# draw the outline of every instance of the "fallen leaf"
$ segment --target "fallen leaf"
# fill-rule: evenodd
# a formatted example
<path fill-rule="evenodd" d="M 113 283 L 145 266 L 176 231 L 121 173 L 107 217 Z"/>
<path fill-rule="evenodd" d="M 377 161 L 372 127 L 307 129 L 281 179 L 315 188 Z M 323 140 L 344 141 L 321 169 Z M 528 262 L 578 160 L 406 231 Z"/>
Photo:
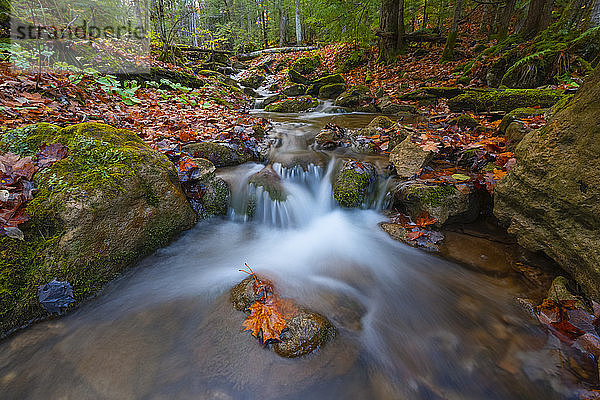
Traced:
<path fill-rule="evenodd" d="M 245 330 L 252 330 L 252 333 L 257 339 L 262 331 L 262 342 L 265 343 L 270 340 L 280 341 L 280 336 L 282 331 L 287 328 L 287 323 L 281 314 L 277 309 L 273 302 L 273 298 L 269 297 L 264 302 L 256 302 L 249 307 L 250 314 L 243 323 Z"/>

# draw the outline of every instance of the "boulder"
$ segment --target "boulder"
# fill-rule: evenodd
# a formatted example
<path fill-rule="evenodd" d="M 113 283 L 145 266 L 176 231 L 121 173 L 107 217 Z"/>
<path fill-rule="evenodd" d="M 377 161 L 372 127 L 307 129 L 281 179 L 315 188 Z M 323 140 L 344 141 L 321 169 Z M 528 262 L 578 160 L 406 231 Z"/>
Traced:
<path fill-rule="evenodd" d="M 334 338 L 336 334 L 335 328 L 327 318 L 315 312 L 301 308 L 298 313 L 291 318 L 286 320 L 289 329 L 281 333 L 281 342 L 274 343 L 272 347 L 277 354 L 283 357 L 290 358 L 294 358 L 310 354 Z"/>
<path fill-rule="evenodd" d="M 397 175 L 401 178 L 409 178 L 416 174 L 433 159 L 433 153 L 429 151 L 425 151 L 418 145 L 412 141 L 410 136 L 392 149 L 389 158 L 390 162 L 394 167 Z"/>
<path fill-rule="evenodd" d="M 519 244 L 532 251 L 542 251 L 552 258 L 571 274 L 592 298 L 600 301 L 600 191 L 600 181 L 597 170 L 597 163 L 600 158 L 600 126 L 597 121 L 600 110 L 600 68 L 596 69 L 586 80 L 572 101 L 554 115 L 543 128 L 528 133 L 516 148 L 517 165 L 496 185 L 495 194 L 494 214 L 516 235 Z"/>
<path fill-rule="evenodd" d="M 378 100 L 377 106 L 382 113 L 388 115 L 394 115 L 407 113 L 412 114 L 417 114 L 417 109 L 414 105 L 409 105 L 396 103 L 388 96 L 384 96 Z"/>
<path fill-rule="evenodd" d="M 338 174 L 333 186 L 333 193 L 336 200 L 342 207 L 351 208 L 355 208 L 363 206 L 369 201 L 369 196 L 374 194 L 377 181 L 377 173 L 375 168 L 372 164 L 366 163 L 361 163 L 351 160 L 346 162 Z"/>
<path fill-rule="evenodd" d="M 308 75 L 312 73 L 321 65 L 321 61 L 319 55 L 317 55 L 310 57 L 301 57 L 294 61 L 291 67 L 291 69 L 296 71 L 303 75 Z"/>
<path fill-rule="evenodd" d="M 357 85 L 344 92 L 336 99 L 335 104 L 337 106 L 347 108 L 353 111 L 372 112 L 376 112 L 375 100 L 368 87 L 361 85 Z"/>
<path fill-rule="evenodd" d="M 265 75 L 259 72 L 255 71 L 251 72 L 250 72 L 239 81 L 242 86 L 253 88 L 251 89 L 256 89 L 261 86 L 261 85 L 266 79 Z"/>
<path fill-rule="evenodd" d="M 276 102 L 285 98 L 281 95 L 279 94 L 275 94 L 268 97 L 263 100 L 262 105 L 265 107 Z"/>
<path fill-rule="evenodd" d="M 379 116 L 372 119 L 368 126 L 358 131 L 358 134 L 367 137 L 377 135 L 389 135 L 390 138 L 388 148 L 392 149 L 408 137 L 411 133 L 405 127 L 385 116 Z"/>
<path fill-rule="evenodd" d="M 479 126 L 479 122 L 474 118 L 470 115 L 466 114 L 462 114 L 457 117 L 451 120 L 450 123 L 457 126 L 461 128 L 464 128 L 471 129 L 476 127 Z"/>
<path fill-rule="evenodd" d="M 255 289 L 256 287 L 255 279 L 251 276 L 249 276 L 233 287 L 230 291 L 230 300 L 236 310 L 241 311 L 245 311 L 253 304 L 262 300 L 260 293 Z M 273 288 L 272 282 L 262 277 L 258 279 L 265 288 Z"/>
<path fill-rule="evenodd" d="M 507 150 L 514 152 L 518 144 L 520 143 L 527 133 L 529 133 L 532 129 L 526 126 L 523 122 L 519 121 L 514 121 L 508 126 L 505 132 L 505 142 Z"/>
<path fill-rule="evenodd" d="M 312 82 L 309 86 L 306 93 L 307 94 L 315 96 L 317 95 L 322 87 L 335 84 L 344 84 L 345 86 L 345 81 L 341 74 L 335 74 L 333 75 L 328 75 L 318 79 Z"/>
<path fill-rule="evenodd" d="M 302 84 L 294 84 L 282 90 L 281 94 L 286 97 L 293 97 L 300 96 L 305 94 L 307 89 L 307 86 Z"/>
<path fill-rule="evenodd" d="M 320 88 L 318 94 L 318 98 L 323 99 L 334 99 L 338 97 L 342 93 L 345 91 L 345 84 L 341 83 L 332 84 L 326 85 Z"/>
<path fill-rule="evenodd" d="M 475 111 L 475 112 L 494 111 L 500 111 L 509 112 L 522 107 L 534 107 L 538 106 L 542 108 L 550 107 L 566 96 L 563 91 L 550 89 L 508 89 L 506 90 L 469 90 L 462 94 L 448 100 L 448 106 L 452 112 Z"/>
<path fill-rule="evenodd" d="M 41 144 L 61 143 L 68 148 L 68 156 L 37 173 L 34 178 L 37 192 L 25 209 L 32 219 L 20 226 L 25 236 L 23 241 L 0 237 L 0 272 L 4 278 L 0 281 L 0 335 L 33 319 L 48 315 L 37 302 L 37 287 L 54 279 L 72 283 L 77 303 L 93 295 L 106 283 L 141 258 L 166 245 L 181 232 L 192 227 L 197 218 L 181 189 L 175 167 L 167 157 L 149 147 L 134 132 L 96 123 L 84 123 L 62 128 L 48 124 L 39 124 L 0 134 L 0 152 L 16 152 L 22 155 L 36 155 Z"/>
<path fill-rule="evenodd" d="M 315 137 L 315 142 L 318 148 L 321 148 L 326 150 L 330 150 L 342 145 L 343 141 L 346 137 L 346 131 L 345 129 L 334 124 L 330 123 L 325 126 Z"/>
<path fill-rule="evenodd" d="M 301 97 L 290 98 L 284 99 L 269 105 L 265 107 L 265 111 L 271 112 L 275 112 L 288 113 L 305 111 L 309 109 L 314 108 L 318 106 L 318 100 L 310 96 L 299 96 Z"/>
<path fill-rule="evenodd" d="M 505 134 L 508 127 L 512 122 L 518 121 L 524 118 L 528 118 L 538 116 L 542 116 L 546 113 L 547 109 L 525 108 L 517 108 L 510 112 L 505 115 L 502 120 L 498 127 L 499 133 Z"/>
<path fill-rule="evenodd" d="M 218 215 L 227 215 L 231 199 L 231 192 L 229 186 L 226 181 L 219 177 L 214 177 L 204 182 L 204 192 L 200 203 L 200 207 L 195 211 L 203 218 Z"/>
<path fill-rule="evenodd" d="M 480 199 L 479 192 L 471 185 L 463 184 L 460 191 L 453 185 L 430 185 L 417 181 L 408 181 L 401 183 L 392 190 L 394 200 L 394 204 L 397 209 L 403 210 L 415 221 L 424 211 L 437 220 L 436 226 L 441 226 L 447 223 L 459 222 L 464 223 L 472 222 L 478 217 L 480 209 Z"/>
<path fill-rule="evenodd" d="M 239 165 L 251 161 L 258 161 L 258 157 L 253 152 L 238 145 L 228 143 L 210 142 L 200 142 L 198 143 L 194 143 L 183 146 L 182 150 L 197 158 L 204 158 L 212 162 L 217 167 L 222 167 Z"/>
<path fill-rule="evenodd" d="M 288 72 L 288 77 L 291 82 L 294 83 L 305 85 L 309 85 L 311 83 L 310 79 L 309 79 L 297 71 L 293 69 L 289 69 Z"/>
<path fill-rule="evenodd" d="M 281 181 L 281 178 L 277 172 L 273 169 L 272 165 L 268 165 L 260 171 L 254 174 L 249 178 L 248 183 L 258 188 L 259 187 L 270 195 L 271 200 L 276 201 L 285 201 L 287 198 L 287 193 Z"/>

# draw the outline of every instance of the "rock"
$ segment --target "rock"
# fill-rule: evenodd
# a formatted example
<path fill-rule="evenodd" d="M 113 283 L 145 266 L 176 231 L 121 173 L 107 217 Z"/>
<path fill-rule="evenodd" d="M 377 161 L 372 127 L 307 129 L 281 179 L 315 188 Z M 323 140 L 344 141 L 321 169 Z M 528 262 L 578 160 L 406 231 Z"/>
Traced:
<path fill-rule="evenodd" d="M 315 137 L 315 142 L 319 148 L 329 150 L 333 149 L 342 145 L 342 141 L 346 138 L 346 131 L 345 129 L 334 124 L 330 123 L 325 126 Z"/>
<path fill-rule="evenodd" d="M 575 296 L 571 293 L 567 287 L 569 282 L 565 277 L 559 276 L 554 279 L 550 288 L 547 294 L 547 298 L 556 302 L 563 301 L 568 301 L 573 300 L 581 303 L 579 306 L 585 308 L 585 306 L 579 297 Z"/>
<path fill-rule="evenodd" d="M 536 117 L 534 116 L 544 115 L 547 110 L 546 109 L 524 108 L 517 108 L 504 116 L 498 128 L 500 133 L 505 134 L 506 131 L 509 125 L 514 122 L 525 118 Z"/>
<path fill-rule="evenodd" d="M 166 245 L 183 230 L 191 228 L 196 220 L 196 216 L 180 187 L 176 170 L 167 157 L 149 147 L 134 132 L 96 123 L 84 123 L 62 128 L 48 124 L 39 124 L 7 132 L 0 136 L 0 152 L 12 151 L 24 155 L 37 154 L 42 143 L 62 143 L 69 148 L 68 156 L 38 173 L 34 179 L 38 190 L 33 200 L 27 205 L 26 212 L 33 218 L 19 227 L 24 231 L 25 241 L 19 241 L 4 237 L 0 238 L 1 271 L 9 271 L 0 284 L 0 335 L 33 319 L 47 315 L 37 303 L 36 288 L 54 278 L 71 283 L 78 303 L 97 292 L 103 285 L 141 258 Z"/>
<path fill-rule="evenodd" d="M 233 166 L 242 164 L 251 161 L 258 161 L 258 157 L 250 151 L 240 146 L 228 143 L 208 142 L 200 142 L 198 143 L 194 143 L 183 146 L 182 150 L 197 158 L 204 158 L 212 162 L 217 167 Z"/>
<path fill-rule="evenodd" d="M 236 310 L 244 311 L 250 307 L 254 303 L 263 300 L 260 294 L 255 291 L 255 281 L 253 277 L 249 276 L 233 287 L 230 291 L 230 300 Z M 259 280 L 263 286 L 272 289 L 273 285 L 270 281 L 260 276 Z"/>
<path fill-rule="evenodd" d="M 433 159 L 433 153 L 429 151 L 425 151 L 418 145 L 411 141 L 411 137 L 406 137 L 401 143 L 394 147 L 390 154 L 389 160 L 394 167 L 397 175 L 401 178 L 409 178 L 416 174 Z"/>
<path fill-rule="evenodd" d="M 385 116 L 379 116 L 372 119 L 368 126 L 358 131 L 357 134 L 368 137 L 380 134 L 388 134 L 390 138 L 388 148 L 392 149 L 403 141 L 410 133 L 405 127 Z"/>
<path fill-rule="evenodd" d="M 334 99 L 338 97 L 342 93 L 345 91 L 345 84 L 341 83 L 332 84 L 326 85 L 320 88 L 318 94 L 318 98 L 323 99 Z"/>
<path fill-rule="evenodd" d="M 294 83 L 305 85 L 309 85 L 311 83 L 310 79 L 309 79 L 297 71 L 293 69 L 289 69 L 288 72 L 288 77 L 291 82 Z"/>
<path fill-rule="evenodd" d="M 241 85 L 252 88 L 253 89 L 257 89 L 266 79 L 265 75 L 259 72 L 253 71 L 254 72 L 250 72 L 239 81 Z"/>
<path fill-rule="evenodd" d="M 258 93 L 253 89 L 249 87 L 245 87 L 242 89 L 243 93 L 244 93 L 249 96 L 254 98 L 258 97 Z"/>
<path fill-rule="evenodd" d="M 446 223 L 457 222 L 466 223 L 474 221 L 479 216 L 480 206 L 480 197 L 478 191 L 473 187 L 466 184 L 461 186 L 462 190 L 458 190 L 455 186 L 435 185 L 429 185 L 415 181 L 401 182 L 397 187 L 392 190 L 395 206 L 399 209 L 405 210 L 408 215 L 414 220 L 425 212 L 437 220 L 436 226 L 441 226 Z"/>
<path fill-rule="evenodd" d="M 594 300 L 600 299 L 600 185 L 596 164 L 600 158 L 600 126 L 597 121 L 600 110 L 600 69 L 596 69 L 588 78 L 571 101 L 551 118 L 545 127 L 528 133 L 516 148 L 517 165 L 496 185 L 494 213 L 510 232 L 515 234 L 520 245 L 531 251 L 542 251 L 567 270 Z"/>
<path fill-rule="evenodd" d="M 349 54 L 342 62 L 336 72 L 341 73 L 347 73 L 356 68 L 360 66 L 365 64 L 368 60 L 367 50 L 366 48 L 362 48 L 354 51 Z"/>
<path fill-rule="evenodd" d="M 249 184 L 259 187 L 269 194 L 272 201 L 285 201 L 287 198 L 287 193 L 281 182 L 281 178 L 271 165 L 268 165 L 260 171 L 251 176 L 248 181 Z"/>
<path fill-rule="evenodd" d="M 455 97 L 448 100 L 448 106 L 452 112 L 475 111 L 475 112 L 492 111 L 502 111 L 509 112 L 521 107 L 533 107 L 538 106 L 544 108 L 550 107 L 566 96 L 562 91 L 549 89 L 508 89 L 506 90 L 468 90 L 463 94 Z"/>
<path fill-rule="evenodd" d="M 333 193 L 336 200 L 342 207 L 351 208 L 355 208 L 363 206 L 367 201 L 369 195 L 374 193 L 377 182 L 377 173 L 375 168 L 372 164 L 366 163 L 360 163 L 351 160 L 346 162 L 338 174 L 333 187 Z"/>
<path fill-rule="evenodd" d="M 279 94 L 275 94 L 273 95 L 272 95 L 263 100 L 263 106 L 265 107 L 276 102 L 286 98 Z"/>
<path fill-rule="evenodd" d="M 294 61 L 290 69 L 297 71 L 303 75 L 308 75 L 314 72 L 321 64 L 319 54 L 311 57 L 301 57 Z"/>
<path fill-rule="evenodd" d="M 201 208 L 197 211 L 202 218 L 206 218 L 210 216 L 221 215 L 227 215 L 230 203 L 231 195 L 229 185 L 222 178 L 214 177 L 207 182 L 205 186 L 205 190 L 201 200 Z"/>
<path fill-rule="evenodd" d="M 288 358 L 294 358 L 306 355 L 311 353 L 318 349 L 335 337 L 336 333 L 335 327 L 330 323 L 328 319 L 318 313 L 303 309 L 301 309 L 298 314 L 287 320 L 288 327 L 289 329 L 281 334 L 281 342 L 274 343 L 272 346 L 273 350 L 280 356 Z"/>
<path fill-rule="evenodd" d="M 357 85 L 344 92 L 336 99 L 335 104 L 337 106 L 347 108 L 353 111 L 372 112 L 376 112 L 375 101 L 374 97 L 372 96 L 369 88 L 362 85 Z"/>
<path fill-rule="evenodd" d="M 318 100 L 310 96 L 299 96 L 301 97 L 289 98 L 285 99 L 269 105 L 265 107 L 265 111 L 272 112 L 277 112 L 288 113 L 305 111 L 309 109 L 314 108 L 318 105 Z"/>
<path fill-rule="evenodd" d="M 287 97 L 293 97 L 300 96 L 305 94 L 307 89 L 307 86 L 302 84 L 295 84 L 290 86 L 289 86 L 282 91 L 281 94 Z"/>
<path fill-rule="evenodd" d="M 507 128 L 505 134 L 505 141 L 507 150 L 514 152 L 518 144 L 520 143 L 527 133 L 529 133 L 532 129 L 526 126 L 523 122 L 519 121 L 513 121 Z"/>
<path fill-rule="evenodd" d="M 392 101 L 392 99 L 388 96 L 384 96 L 378 100 L 377 106 L 383 114 L 390 115 L 395 115 L 400 113 L 404 113 L 417 114 L 417 108 L 412 105 L 399 104 Z"/>
<path fill-rule="evenodd" d="M 451 120 L 450 123 L 456 125 L 461 128 L 475 128 L 475 127 L 479 126 L 479 123 L 476 119 L 471 116 L 467 114 L 461 114 L 461 115 Z"/>
<path fill-rule="evenodd" d="M 464 93 L 465 91 L 464 89 L 457 87 L 426 87 L 422 90 L 427 94 L 432 95 L 438 98 L 442 98 L 449 99 L 455 97 Z"/>
<path fill-rule="evenodd" d="M 307 94 L 315 96 L 317 95 L 322 87 L 335 84 L 344 84 L 345 86 L 345 81 L 341 74 L 335 74 L 333 75 L 328 75 L 318 79 L 312 82 L 309 86 L 306 93 Z"/>
<path fill-rule="evenodd" d="M 209 160 L 204 158 L 192 158 L 192 160 L 198 167 L 198 171 L 194 174 L 194 178 L 201 181 L 205 182 L 215 177 L 215 173 L 216 169 L 215 165 Z"/>

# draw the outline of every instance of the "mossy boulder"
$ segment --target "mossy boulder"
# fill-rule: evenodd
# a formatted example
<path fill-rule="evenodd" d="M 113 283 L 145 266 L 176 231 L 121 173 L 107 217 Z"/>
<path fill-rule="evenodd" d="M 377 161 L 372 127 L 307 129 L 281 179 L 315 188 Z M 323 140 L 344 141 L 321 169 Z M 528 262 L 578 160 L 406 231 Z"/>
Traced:
<path fill-rule="evenodd" d="M 600 114 L 600 69 L 596 69 L 565 108 L 557 112 L 545 126 L 526 135 L 516 149 L 517 164 L 497 185 L 495 191 L 494 213 L 517 238 L 519 244 L 532 251 L 542 251 L 562 266 L 586 291 L 595 300 L 600 300 L 600 204 L 600 181 L 596 165 L 600 157 L 600 126 L 597 119 Z"/>
<path fill-rule="evenodd" d="M 363 65 L 367 63 L 368 59 L 367 50 L 366 48 L 362 48 L 353 51 L 342 61 L 338 68 L 336 72 L 341 73 L 347 73 L 354 69 Z"/>
<path fill-rule="evenodd" d="M 289 69 L 288 72 L 288 77 L 290 81 L 290 82 L 305 85 L 309 85 L 311 82 L 311 80 L 303 75 L 299 72 L 293 69 Z"/>
<path fill-rule="evenodd" d="M 258 157 L 253 152 L 238 145 L 228 143 L 210 142 L 200 142 L 198 143 L 194 143 L 183 146 L 182 150 L 197 158 L 204 158 L 212 162 L 217 167 L 222 167 L 239 165 L 251 161 L 258 161 Z"/>
<path fill-rule="evenodd" d="M 121 80 L 134 80 L 142 84 L 149 81 L 161 83 L 161 80 L 167 80 L 174 83 L 178 83 L 185 87 L 194 88 L 202 88 L 206 83 L 204 80 L 193 74 L 188 72 L 173 70 L 157 67 L 152 67 L 150 70 L 139 73 L 117 74 L 116 76 Z M 163 88 L 167 88 L 169 87 L 163 84 Z"/>
<path fill-rule="evenodd" d="M 291 67 L 291 69 L 296 71 L 303 75 L 308 75 L 312 73 L 321 65 L 321 61 L 319 55 L 317 55 L 310 57 L 301 57 L 294 61 Z"/>
<path fill-rule="evenodd" d="M 545 89 L 508 89 L 506 90 L 470 90 L 461 95 L 455 97 L 448 100 L 448 105 L 451 111 L 455 112 L 472 111 L 478 112 L 493 111 L 500 111 L 509 112 L 521 107 L 538 107 L 545 108 L 550 107 L 565 97 L 564 92 L 559 90 Z"/>
<path fill-rule="evenodd" d="M 283 99 L 287 97 L 280 95 L 282 94 L 275 94 L 270 96 L 269 96 L 262 101 L 262 106 L 265 107 L 267 106 Z"/>
<path fill-rule="evenodd" d="M 511 66 L 507 70 L 500 81 L 500 85 L 508 87 L 521 89 L 534 88 L 542 86 L 551 80 L 555 74 L 555 67 L 566 46 L 565 44 L 559 44 L 554 48 L 544 50 L 533 54 L 529 54 L 518 60 Z"/>
<path fill-rule="evenodd" d="M 517 120 L 513 122 L 506 128 L 505 135 L 505 142 L 507 150 L 514 152 L 518 145 L 522 140 L 532 129 L 522 122 Z"/>
<path fill-rule="evenodd" d="M 472 222 L 478 217 L 480 209 L 480 198 L 479 193 L 473 186 L 463 185 L 462 190 L 458 190 L 454 185 L 430 185 L 417 181 L 408 181 L 400 184 L 392 190 L 394 198 L 394 204 L 397 209 L 403 210 L 414 219 L 420 216 L 423 212 L 427 212 L 431 216 L 437 220 L 436 225 L 441 226 L 447 223 L 457 222 L 464 223 Z"/>
<path fill-rule="evenodd" d="M 451 120 L 450 123 L 455 125 L 461 128 L 467 128 L 471 129 L 476 127 L 479 126 L 479 122 L 472 116 L 467 114 L 462 114 L 457 117 Z"/>
<path fill-rule="evenodd" d="M 399 144 L 392 149 L 389 159 L 399 177 L 404 179 L 409 178 L 416 174 L 433 159 L 433 153 L 430 151 L 425 151 L 418 145 L 412 141 L 410 136 L 407 137 Z"/>
<path fill-rule="evenodd" d="M 333 186 L 333 191 L 334 197 L 341 207 L 354 208 L 361 207 L 367 203 L 370 195 L 373 195 L 377 181 L 377 173 L 375 168 L 372 164 L 366 163 L 360 163 L 351 160 L 346 162 L 339 172 Z"/>
<path fill-rule="evenodd" d="M 359 130 L 355 134 L 368 137 L 376 135 L 388 135 L 390 139 L 388 147 L 389 149 L 393 149 L 397 145 L 401 143 L 410 133 L 408 130 L 398 123 L 385 116 L 379 116 L 372 119 L 370 123 L 366 127 Z"/>
<path fill-rule="evenodd" d="M 316 96 L 319 92 L 322 87 L 335 84 L 344 84 L 345 86 L 345 81 L 341 74 L 335 74 L 333 75 L 328 75 L 320 78 L 312 82 L 308 87 L 306 94 Z"/>
<path fill-rule="evenodd" d="M 265 75 L 261 72 L 257 71 L 251 71 L 243 77 L 239 81 L 242 86 L 253 88 L 251 89 L 256 89 L 261 86 L 261 85 L 266 79 Z"/>
<path fill-rule="evenodd" d="M 372 95 L 370 90 L 368 87 L 361 85 L 357 85 L 343 92 L 335 101 L 336 106 L 347 108 L 353 111 L 372 112 L 376 112 L 375 99 Z"/>
<path fill-rule="evenodd" d="M 275 112 L 288 113 L 305 111 L 309 109 L 314 108 L 318 105 L 318 100 L 310 96 L 301 96 L 293 98 L 288 98 L 269 105 L 265 107 L 265 111 L 271 112 Z"/>
<path fill-rule="evenodd" d="M 400 104 L 395 102 L 388 96 L 384 96 L 377 100 L 377 108 L 384 114 L 389 115 L 412 114 L 417 114 L 417 109 L 414 105 Z"/>
<path fill-rule="evenodd" d="M 285 201 L 287 198 L 287 193 L 281 181 L 281 178 L 271 165 L 268 165 L 260 171 L 251 176 L 247 182 L 257 188 L 261 188 L 264 192 L 268 193 L 272 201 Z"/>
<path fill-rule="evenodd" d="M 502 120 L 498 128 L 500 133 L 504 134 L 509 125 L 514 122 L 526 118 L 534 117 L 544 115 L 547 110 L 539 108 L 518 108 L 513 110 L 505 115 Z"/>
<path fill-rule="evenodd" d="M 193 226 L 196 216 L 180 187 L 176 170 L 166 156 L 150 148 L 133 132 L 95 123 L 84 123 L 62 128 L 48 124 L 40 124 L 0 134 L 0 151 L 29 155 L 37 154 L 41 144 L 61 143 L 69 148 L 68 156 L 36 174 L 34 180 L 38 192 L 25 209 L 32 219 L 20 226 L 26 236 L 24 241 L 0 237 L 0 335 L 5 333 L 30 321 L 48 315 L 37 302 L 37 287 L 55 278 L 71 282 L 78 303 L 95 293 L 106 283 L 142 257 L 167 244 L 182 231 Z"/>
<path fill-rule="evenodd" d="M 294 84 L 292 85 L 287 87 L 281 91 L 281 94 L 286 97 L 293 97 L 300 96 L 305 94 L 307 89 L 307 86 L 302 84 Z"/>
<path fill-rule="evenodd" d="M 281 334 L 281 341 L 274 343 L 272 347 L 274 352 L 283 357 L 290 358 L 294 358 L 310 354 L 332 340 L 336 334 L 336 329 L 326 317 L 313 311 L 301 308 L 294 316 L 286 320 L 288 329 Z"/>
<path fill-rule="evenodd" d="M 338 97 L 342 93 L 345 91 L 345 84 L 341 83 L 332 84 L 326 85 L 320 88 L 318 94 L 318 98 L 323 99 L 334 99 Z"/>
<path fill-rule="evenodd" d="M 196 212 L 203 218 L 220 215 L 227 215 L 231 199 L 231 194 L 229 186 L 226 181 L 219 177 L 213 177 L 212 179 L 208 180 L 204 186 L 204 193 L 201 200 L 201 208 Z"/>

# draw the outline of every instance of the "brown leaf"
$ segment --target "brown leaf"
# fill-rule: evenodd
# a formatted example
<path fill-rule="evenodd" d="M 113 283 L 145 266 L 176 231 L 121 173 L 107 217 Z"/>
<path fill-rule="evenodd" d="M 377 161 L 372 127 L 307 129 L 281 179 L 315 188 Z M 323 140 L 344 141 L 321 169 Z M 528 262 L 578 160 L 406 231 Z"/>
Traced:
<path fill-rule="evenodd" d="M 249 307 L 251 313 L 243 323 L 245 330 L 252 330 L 252 334 L 258 338 L 261 331 L 263 344 L 269 340 L 280 341 L 280 335 L 283 330 L 287 328 L 287 324 L 285 320 L 274 304 L 271 296 L 263 302 L 256 302 Z"/>

